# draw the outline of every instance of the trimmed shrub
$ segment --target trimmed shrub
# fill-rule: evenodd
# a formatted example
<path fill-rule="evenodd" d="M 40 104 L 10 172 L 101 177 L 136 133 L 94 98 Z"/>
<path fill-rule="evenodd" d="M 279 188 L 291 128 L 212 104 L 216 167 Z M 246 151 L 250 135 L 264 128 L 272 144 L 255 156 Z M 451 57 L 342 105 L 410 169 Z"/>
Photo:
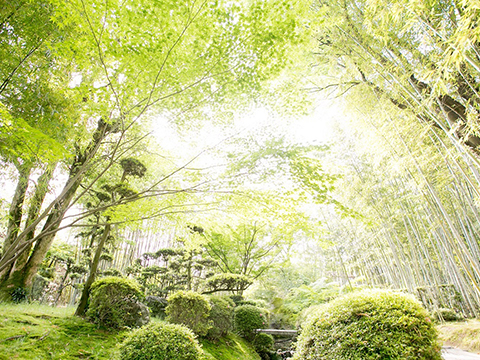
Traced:
<path fill-rule="evenodd" d="M 26 289 L 21 287 L 16 287 L 11 293 L 11 297 L 13 302 L 15 303 L 19 303 L 26 302 L 27 300 L 27 291 Z"/>
<path fill-rule="evenodd" d="M 316 311 L 310 314 L 305 323 L 297 344 L 297 351 L 292 359 L 299 360 L 328 359 L 343 360 L 379 360 L 383 359 L 398 360 L 412 359 L 433 360 L 441 360 L 440 348 L 437 342 L 437 332 L 426 311 L 419 302 L 409 295 L 385 291 L 363 291 L 342 297 L 322 306 Z"/>
<path fill-rule="evenodd" d="M 258 307 L 258 304 L 253 300 L 243 300 L 241 301 L 240 301 L 238 305 L 241 306 L 246 305 L 250 305 Z"/>
<path fill-rule="evenodd" d="M 148 325 L 131 332 L 120 346 L 120 360 L 165 360 L 169 359 L 182 360 L 198 360 L 203 359 L 203 352 L 192 331 L 181 325 L 170 324 L 161 322 Z"/>
<path fill-rule="evenodd" d="M 42 276 L 37 273 L 34 277 L 33 279 L 32 286 L 30 294 L 31 299 L 35 300 L 39 300 L 41 301 L 43 297 L 44 297 L 48 290 L 48 285 L 50 282 L 50 280 Z"/>
<path fill-rule="evenodd" d="M 248 300 L 243 300 L 237 305 L 251 305 L 255 306 L 259 308 L 267 308 L 271 305 L 268 302 L 262 299 L 253 299 L 255 300 L 250 299 Z"/>
<path fill-rule="evenodd" d="M 435 320 L 440 321 L 444 321 L 448 322 L 453 321 L 458 321 L 463 320 L 463 317 L 454 311 L 454 310 L 446 308 L 440 308 L 437 310 L 432 312 L 432 315 Z"/>
<path fill-rule="evenodd" d="M 149 307 L 151 315 L 155 317 L 157 317 L 163 320 L 166 316 L 165 310 L 168 304 L 167 300 L 164 298 L 156 296 L 147 296 L 145 299 L 144 303 Z"/>
<path fill-rule="evenodd" d="M 209 301 L 210 301 L 211 309 L 209 319 L 212 323 L 212 327 L 208 330 L 207 337 L 213 339 L 218 339 L 224 336 L 233 329 L 233 316 L 235 305 L 233 301 L 230 297 L 222 296 L 210 296 Z"/>
<path fill-rule="evenodd" d="M 234 328 L 237 333 L 249 341 L 252 341 L 255 336 L 255 330 L 263 328 L 268 325 L 265 310 L 256 307 L 251 305 L 242 305 L 235 308 L 234 315 Z"/>
<path fill-rule="evenodd" d="M 244 299 L 242 295 L 241 295 L 229 295 L 229 296 L 235 304 L 237 306 L 242 305 L 240 304 Z"/>
<path fill-rule="evenodd" d="M 149 312 L 147 307 L 140 302 L 142 295 L 138 283 L 130 279 L 115 277 L 106 277 L 94 282 L 91 287 L 89 308 L 86 313 L 87 319 L 103 327 L 114 329 L 118 329 L 143 326 L 149 322 Z"/>
<path fill-rule="evenodd" d="M 168 296 L 168 306 L 166 307 L 167 321 L 177 324 L 182 324 L 188 327 L 196 334 L 200 336 L 205 336 L 211 326 L 211 322 L 209 319 L 209 315 L 211 308 L 207 297 L 198 293 L 191 291 L 179 291 Z"/>
<path fill-rule="evenodd" d="M 269 360 L 271 357 L 271 355 L 274 351 L 273 347 L 274 343 L 274 339 L 272 335 L 267 334 L 263 333 L 258 333 L 255 337 L 253 341 L 253 345 L 256 352 L 260 355 L 262 359 L 266 359 Z"/>
<path fill-rule="evenodd" d="M 314 305 L 304 309 L 297 315 L 297 319 L 295 325 L 296 328 L 302 328 L 304 324 L 305 324 L 307 319 L 325 306 L 324 304 L 322 305 Z"/>

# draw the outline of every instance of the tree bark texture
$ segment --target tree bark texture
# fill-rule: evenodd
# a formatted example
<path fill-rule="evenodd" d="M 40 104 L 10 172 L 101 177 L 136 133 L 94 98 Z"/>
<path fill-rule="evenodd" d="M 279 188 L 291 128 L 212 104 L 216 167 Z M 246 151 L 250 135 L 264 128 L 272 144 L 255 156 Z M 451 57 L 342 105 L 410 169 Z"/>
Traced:
<path fill-rule="evenodd" d="M 101 238 L 97 246 L 93 261 L 91 266 L 89 275 L 84 285 L 81 298 L 78 306 L 75 313 L 76 316 L 84 316 L 87 310 L 88 300 L 90 293 L 91 286 L 95 280 L 98 267 L 100 261 L 100 257 L 102 253 L 105 243 L 110 233 L 111 225 L 107 224 L 105 228 Z"/>
<path fill-rule="evenodd" d="M 25 257 L 28 252 L 31 248 L 31 244 L 35 242 L 34 248 L 23 267 L 17 266 L 14 274 L 8 279 L 4 279 L 0 285 L 0 290 L 7 288 L 27 288 L 31 287 L 33 278 L 51 245 L 65 213 L 68 209 L 73 198 L 84 177 L 85 171 L 90 160 L 94 157 L 107 133 L 112 130 L 112 126 L 100 119 L 96 130 L 90 143 L 84 151 L 77 150 L 77 154 L 71 167 L 68 179 L 60 196 L 56 202 L 48 216 L 40 234 L 35 239 L 33 231 L 23 232 L 15 244 L 13 242 L 11 247 L 4 252 L 1 262 L 11 264 L 21 257 Z M 32 208 L 32 216 L 38 215 Z M 28 221 L 34 222 L 33 218 Z"/>

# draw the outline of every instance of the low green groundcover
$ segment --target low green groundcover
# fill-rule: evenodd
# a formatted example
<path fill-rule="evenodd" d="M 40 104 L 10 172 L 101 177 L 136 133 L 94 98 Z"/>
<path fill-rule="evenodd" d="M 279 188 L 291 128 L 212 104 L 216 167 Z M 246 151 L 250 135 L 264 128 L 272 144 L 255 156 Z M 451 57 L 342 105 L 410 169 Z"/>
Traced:
<path fill-rule="evenodd" d="M 440 347 L 437 342 L 437 332 L 426 311 L 419 302 L 409 295 L 387 291 L 377 291 L 357 292 L 337 299 L 313 311 L 306 320 L 298 340 L 294 360 L 315 360 L 319 359 L 330 360 L 441 360 Z"/>

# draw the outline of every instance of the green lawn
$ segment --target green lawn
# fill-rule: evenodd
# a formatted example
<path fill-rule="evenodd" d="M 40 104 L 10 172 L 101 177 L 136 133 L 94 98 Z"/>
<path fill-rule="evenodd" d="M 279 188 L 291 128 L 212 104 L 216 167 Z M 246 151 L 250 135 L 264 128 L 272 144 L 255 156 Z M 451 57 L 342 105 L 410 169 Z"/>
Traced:
<path fill-rule="evenodd" d="M 58 360 L 99 359 L 111 360 L 116 358 L 118 354 L 116 345 L 121 342 L 127 332 L 109 332 L 97 329 L 96 325 L 91 324 L 73 315 L 74 308 L 55 308 L 33 304 L 29 305 L 14 305 L 0 304 L 0 360 L 10 360 L 14 359 L 35 360 L 58 359 Z M 247 343 L 233 334 L 217 342 L 201 341 L 208 360 L 260 360 L 260 358 Z"/>

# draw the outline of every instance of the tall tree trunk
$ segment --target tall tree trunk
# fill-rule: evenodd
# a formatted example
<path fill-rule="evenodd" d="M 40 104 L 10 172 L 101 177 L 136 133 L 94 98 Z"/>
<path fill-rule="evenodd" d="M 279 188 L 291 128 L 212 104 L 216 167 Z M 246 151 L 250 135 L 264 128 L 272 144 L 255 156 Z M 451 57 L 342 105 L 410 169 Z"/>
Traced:
<path fill-rule="evenodd" d="M 19 173 L 19 177 L 17 183 L 15 191 L 8 214 L 9 218 L 6 237 L 5 238 L 3 246 L 3 253 L 9 248 L 15 239 L 19 231 L 23 213 L 23 206 L 30 176 L 31 171 L 32 167 L 30 164 L 25 164 L 17 167 Z"/>
<path fill-rule="evenodd" d="M 95 279 L 98 267 L 100 261 L 100 257 L 106 241 L 110 233 L 111 226 L 108 223 L 105 228 L 102 236 L 97 247 L 91 267 L 89 275 L 84 285 L 81 298 L 78 306 L 75 313 L 76 316 L 84 316 L 87 309 L 88 297 L 89 299 L 91 285 L 92 285 Z"/>
<path fill-rule="evenodd" d="M 68 179 L 66 186 L 68 189 L 63 199 L 55 206 L 53 211 L 48 217 L 44 226 L 41 232 L 49 232 L 49 234 L 42 237 L 37 240 L 34 248 L 23 269 L 17 269 L 23 272 L 23 283 L 24 287 L 30 287 L 34 276 L 38 270 L 38 266 L 41 264 L 54 239 L 56 234 L 54 230 L 58 229 L 66 211 L 70 203 L 74 196 L 76 191 L 80 184 L 81 180 L 80 178 L 75 179 L 76 172 L 77 168 L 73 168 Z"/>
<path fill-rule="evenodd" d="M 70 169 L 69 177 L 59 198 L 58 197 L 53 208 L 49 214 L 40 234 L 38 236 L 32 253 L 29 257 L 23 268 L 17 267 L 16 272 L 18 276 L 14 278 L 15 287 L 30 288 L 33 278 L 51 245 L 65 213 L 68 209 L 77 189 L 83 179 L 86 170 L 90 161 L 98 150 L 102 141 L 108 132 L 112 130 L 112 126 L 100 119 L 96 130 L 90 143 L 84 151 L 79 150 Z M 4 266 L 8 263 L 12 263 L 29 248 L 29 244 L 33 242 L 34 238 L 27 242 L 26 237 L 32 231 L 24 231 L 17 239 L 3 256 L 0 260 L 0 265 Z M 7 279 L 0 284 L 0 288 L 4 286 L 5 282 L 12 282 Z M 39 220 L 38 216 L 33 223 Z"/>
<path fill-rule="evenodd" d="M 48 190 L 49 183 L 52 178 L 53 174 L 56 164 L 52 164 L 47 166 L 47 168 L 44 172 L 39 178 L 35 190 L 35 192 L 32 198 L 28 213 L 27 219 L 25 225 L 26 229 L 38 216 L 42 205 Z M 31 243 L 27 248 L 21 255 L 12 265 L 10 273 L 6 275 L 10 276 L 15 269 L 23 269 L 28 259 L 32 247 Z M 34 230 L 32 230 L 27 234 L 26 242 L 34 238 Z"/>
<path fill-rule="evenodd" d="M 3 245 L 3 254 L 5 254 L 15 240 L 19 231 L 23 214 L 23 207 L 29 179 L 32 167 L 31 164 L 25 164 L 23 165 L 17 166 L 19 173 L 18 181 L 9 211 L 9 215 L 7 233 Z M 2 272 L 1 280 L 7 279 L 9 275 L 13 265 Z"/>
<path fill-rule="evenodd" d="M 70 273 L 72 265 L 72 262 L 68 262 L 68 260 L 66 264 L 66 269 L 64 274 L 59 285 L 56 297 L 54 301 L 54 306 L 57 306 L 57 304 L 61 296 L 63 291 L 66 286 L 65 285 L 66 280 L 68 277 Z"/>

